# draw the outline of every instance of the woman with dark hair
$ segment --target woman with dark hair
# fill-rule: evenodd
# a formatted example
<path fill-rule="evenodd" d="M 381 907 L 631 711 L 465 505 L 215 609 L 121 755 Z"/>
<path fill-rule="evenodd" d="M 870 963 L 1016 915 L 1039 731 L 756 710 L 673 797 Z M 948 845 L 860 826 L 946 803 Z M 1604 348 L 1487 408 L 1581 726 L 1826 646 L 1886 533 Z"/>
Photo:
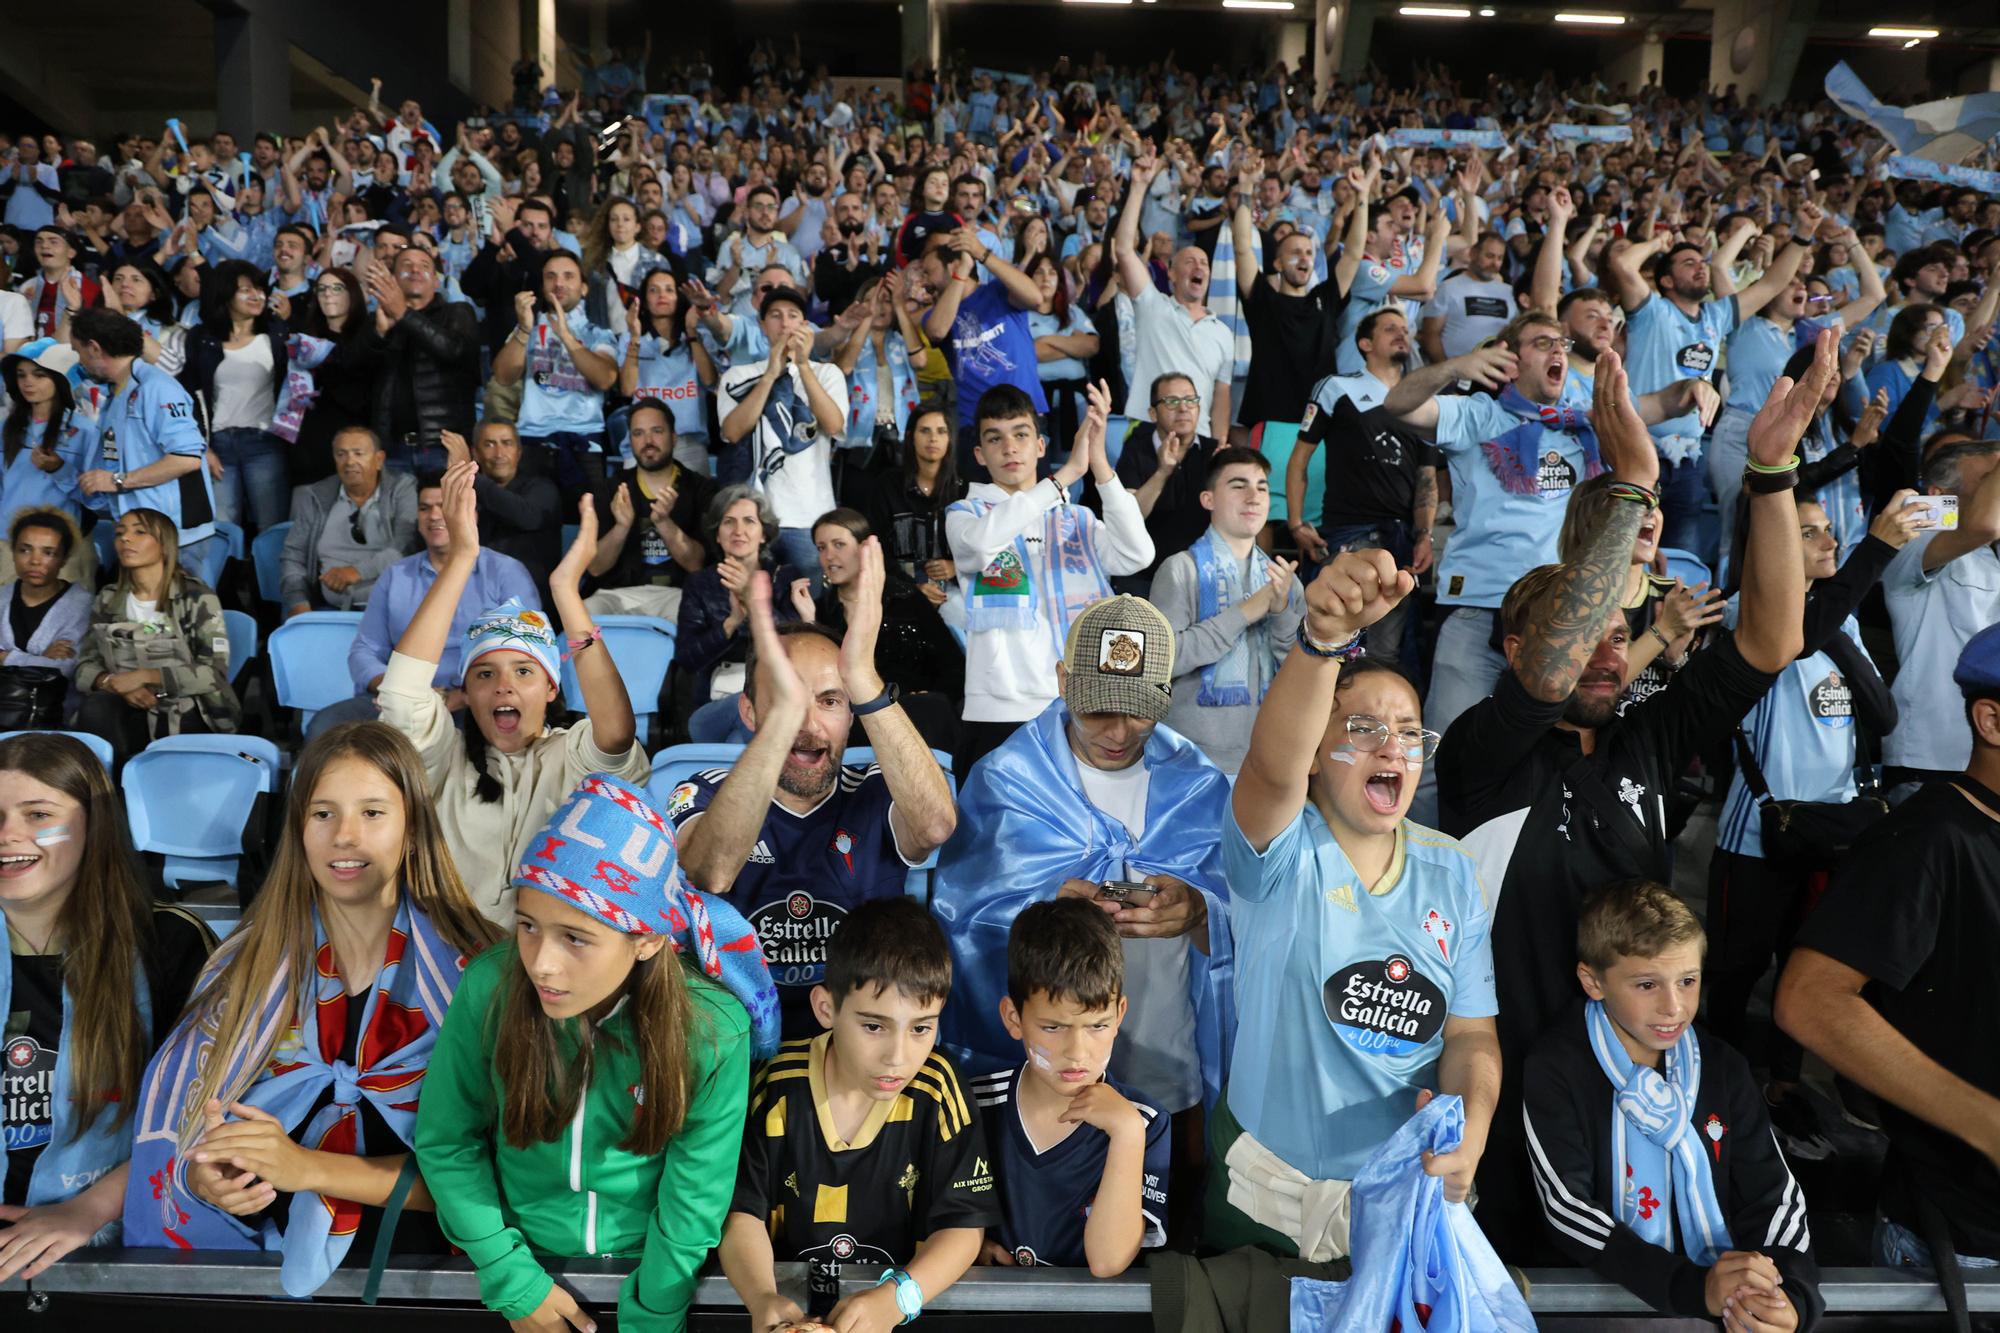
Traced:
<path fill-rule="evenodd" d="M 232 260 L 215 266 L 204 288 L 204 318 L 188 339 L 187 361 L 179 378 L 192 396 L 209 438 L 208 464 L 213 482 L 217 520 L 240 524 L 253 533 L 286 520 L 291 488 L 286 443 L 272 431 L 289 366 L 286 324 L 269 312 L 264 273 L 246 261 Z"/>
<path fill-rule="evenodd" d="M 1022 269 L 1035 282 L 1049 308 L 1047 313 L 1030 313 L 1028 324 L 1035 341 L 1038 374 L 1049 402 L 1051 436 L 1057 438 L 1071 438 L 1081 420 L 1081 395 L 1088 377 L 1088 363 L 1099 351 L 1100 338 L 1090 319 L 1080 307 L 1071 303 L 1059 259 L 1045 251 L 1031 255 Z"/>
<path fill-rule="evenodd" d="M 13 577 L 0 586 L 0 731 L 60 728 L 68 691 L 77 669 L 79 648 L 89 631 L 91 596 L 85 585 L 62 578 L 64 565 L 83 542 L 73 521 L 58 509 L 30 509 L 17 512 L 9 529 L 9 543 Z"/>
<path fill-rule="evenodd" d="M 849 411 L 845 433 L 834 451 L 836 493 L 846 504 L 864 504 L 873 488 L 873 470 L 883 467 L 899 449 L 900 438 L 919 399 L 918 372 L 930 357 L 942 355 L 930 348 L 904 295 L 906 273 L 897 270 L 863 279 L 840 322 L 850 326 L 832 361 L 847 376 Z"/>
<path fill-rule="evenodd" d="M 926 407 L 911 414 L 905 432 L 900 470 L 881 475 L 867 509 L 867 525 L 882 541 L 887 558 L 935 606 L 942 606 L 958 579 L 944 533 L 945 508 L 965 496 L 967 488 L 956 472 L 954 436 L 949 415 L 942 408 Z"/>
<path fill-rule="evenodd" d="M 958 229 L 965 224 L 949 207 L 951 192 L 951 174 L 944 165 L 918 165 L 915 170 L 908 202 L 908 213 L 898 229 L 894 250 L 895 267 L 902 268 L 915 262 L 922 254 L 929 236 Z"/>
<path fill-rule="evenodd" d="M 102 285 L 104 308 L 124 314 L 139 324 L 145 335 L 143 359 L 167 373 L 178 376 L 185 362 L 187 329 L 177 320 L 175 295 L 168 277 L 149 259 L 129 258 L 116 261 Z"/>
<path fill-rule="evenodd" d="M 34 1278 L 117 1222 L 124 1204 L 140 1082 L 148 1060 L 174 1026 L 215 940 L 197 918 L 181 907 L 154 902 L 128 842 L 126 818 L 107 768 L 76 738 L 33 732 L 0 741 L 0 853 L 10 864 L 0 895 L 9 948 L 0 955 L 0 1013 L 6 1013 L 10 1076 L 43 1079 L 54 1094 L 8 1101 L 6 1136 L 0 1143 L 0 1282 Z"/>
<path fill-rule="evenodd" d="M 300 332 L 287 340 L 295 366 L 309 368 L 309 380 L 294 374 L 288 399 L 292 412 L 302 411 L 289 461 L 292 486 L 308 485 L 333 474 L 331 442 L 340 431 L 356 426 L 371 426 L 376 372 L 380 363 L 379 342 L 364 336 L 371 321 L 361 283 L 347 268 L 329 267 L 314 279 L 308 300 L 301 301 Z"/>
<path fill-rule="evenodd" d="M 643 274 L 636 298 L 623 314 L 628 334 L 619 371 L 618 392 L 634 400 L 653 398 L 669 411 L 674 425 L 675 459 L 688 468 L 704 474 L 710 472 L 708 415 L 706 405 L 718 379 L 718 370 L 703 341 L 690 333 L 696 315 L 693 305 L 681 299 L 681 282 L 664 264 Z"/>
<path fill-rule="evenodd" d="M 68 373 L 78 360 L 75 351 L 50 339 L 39 339 L 0 359 L 0 379 L 5 379 L 4 424 L 0 424 L 0 524 L 20 511 L 33 508 L 55 508 L 80 521 L 83 500 L 76 484 L 82 471 L 96 462 L 97 430 L 91 419 L 77 409 Z"/>
<path fill-rule="evenodd" d="M 189 732 L 232 732 L 238 729 L 242 710 L 228 677 L 228 633 L 216 595 L 193 573 L 179 564 L 179 534 L 172 520 L 158 510 L 137 507 L 118 518 L 114 545 L 120 564 L 118 577 L 99 592 L 91 608 L 91 628 L 81 648 L 76 677 L 82 697 L 75 726 L 110 741 L 120 762 L 159 736 Z"/>
<path fill-rule="evenodd" d="M 479 562 L 480 536 L 474 494 L 477 467 L 470 460 L 454 464 L 443 479 L 445 515 L 451 541 L 449 556 L 395 647 L 376 697 L 384 720 L 410 737 L 422 757 L 452 856 L 478 909 L 503 927 L 514 919 L 511 875 L 527 854 L 529 840 L 582 777 L 602 770 L 643 784 L 651 763 L 638 737 L 629 696 L 579 592 L 579 582 L 596 547 L 597 524 L 590 495 L 580 501 L 578 536 L 547 580 L 558 624 L 517 602 L 483 609 L 466 629 L 461 666 L 467 716 L 462 732 L 432 682 L 460 603 Z M 561 660 L 566 650 L 582 690 L 586 715 L 572 718 L 562 707 Z"/>
<path fill-rule="evenodd" d="M 1932 344 L 1940 342 L 1948 350 L 1955 350 L 1944 308 L 1925 301 L 1902 306 L 1890 323 L 1881 359 L 1866 372 L 1866 390 L 1871 399 L 1887 391 L 1887 411 L 1894 415 L 1918 378 Z M 1969 405 L 1976 410 L 1986 404 L 1987 391 L 1968 379 L 1948 389 L 1940 389 L 1921 426 L 1921 434 L 1927 436 L 1936 428 L 1940 415 Z"/>

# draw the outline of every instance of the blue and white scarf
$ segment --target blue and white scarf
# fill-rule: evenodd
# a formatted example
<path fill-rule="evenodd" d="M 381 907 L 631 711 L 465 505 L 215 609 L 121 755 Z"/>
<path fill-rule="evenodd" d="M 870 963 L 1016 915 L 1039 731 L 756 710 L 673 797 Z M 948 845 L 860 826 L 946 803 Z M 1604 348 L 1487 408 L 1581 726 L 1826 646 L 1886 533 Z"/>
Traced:
<path fill-rule="evenodd" d="M 1714 1186 L 1711 1167 L 1692 1122 L 1694 1099 L 1701 1083 L 1701 1050 L 1690 1025 L 1664 1056 L 1664 1074 L 1639 1066 L 1626 1052 L 1601 1001 L 1586 1003 L 1587 1034 L 1599 1066 L 1614 1089 L 1612 1163 L 1617 1185 L 1617 1217 L 1649 1244 L 1674 1252 L 1674 1219 L 1678 1218 L 1682 1247 L 1698 1265 L 1709 1266 L 1733 1246 Z"/>
<path fill-rule="evenodd" d="M 1270 616 L 1247 627 L 1220 659 L 1201 669 L 1197 704 L 1206 707 L 1231 707 L 1261 703 L 1278 666 L 1270 643 Z M 1247 579 L 1237 559 L 1211 526 L 1190 548 L 1198 580 L 1198 620 L 1205 622 L 1263 588 L 1270 580 L 1270 560 L 1253 546 Z"/>
<path fill-rule="evenodd" d="M 1573 435 L 1585 456 L 1585 477 L 1594 477 L 1604 470 L 1595 430 L 1585 409 L 1563 403 L 1539 404 L 1528 401 L 1515 385 L 1509 384 L 1498 397 L 1499 404 L 1520 419 L 1520 424 L 1480 446 L 1492 473 L 1508 492 L 1520 495 L 1540 494 L 1539 471 L 1542 438 L 1547 431 L 1557 431 Z"/>
<path fill-rule="evenodd" d="M 1092 539 L 1095 517 L 1082 507 L 1063 502 L 1045 514 L 1042 548 L 1047 586 L 1041 586 L 1025 535 L 1019 536 L 974 577 L 967 603 L 968 632 L 1027 630 L 1046 623 L 1052 635 L 1057 656 L 1062 657 L 1069 624 L 1089 605 L 1112 594 Z M 997 504 L 990 498 L 967 497 L 956 502 L 946 510 L 982 517 Z"/>
<path fill-rule="evenodd" d="M 839 447 L 860 448 L 872 446 L 879 413 L 876 399 L 879 375 L 873 336 L 865 337 L 854 369 L 848 377 L 849 415 L 846 435 Z M 900 436 L 918 400 L 917 386 L 905 341 L 899 331 L 891 330 L 884 335 L 883 345 L 890 374 L 891 400 L 886 406 Z"/>
<path fill-rule="evenodd" d="M 77 1123 L 79 1093 L 71 1086 L 70 1054 L 73 1050 L 74 997 L 67 983 L 62 989 L 62 1018 L 52 1092 L 50 1135 L 32 1170 L 25 1202 L 29 1208 L 66 1202 L 129 1158 L 132 1146 L 132 1126 L 126 1122 L 113 1128 L 118 1103 L 134 1092 L 121 1088 L 89 1123 Z M 151 993 L 145 968 L 136 957 L 133 964 L 134 999 L 142 1032 L 150 1035 L 152 1031 Z M 5 1176 L 9 1148 L 30 1146 L 38 1126 L 8 1121 L 0 1135 L 0 1180 Z M 10 950 L 0 956 L 0 1018 L 11 1013 L 13 955 Z M 118 1237 L 118 1223 L 114 1221 L 92 1237 L 91 1244 L 109 1244 Z M 0 905 L 0 928 L 5 924 L 4 905 Z"/>
<path fill-rule="evenodd" d="M 124 1212 L 125 1242 L 129 1247 L 282 1251 L 281 1282 L 288 1296 L 313 1295 L 344 1258 L 362 1219 L 362 1204 L 306 1192 L 292 1194 L 286 1230 L 267 1218 L 254 1227 L 196 1198 L 188 1186 L 178 1135 L 187 1101 L 210 1060 L 228 1060 L 220 1085 L 233 1084 L 250 1052 L 272 1052 L 239 1101 L 273 1115 L 297 1143 L 309 1149 L 363 1156 L 405 1152 L 414 1133 L 417 1105 L 432 1048 L 467 961 L 403 895 L 386 945 L 384 961 L 364 1004 L 357 1067 L 340 1059 L 350 998 L 316 907 L 314 911 L 316 962 L 313 976 L 298 980 L 282 968 L 266 986 L 260 1011 L 242 1047 L 225 1055 L 214 1050 L 217 1008 L 183 1019 L 153 1060 L 145 1079 Z M 366 1101 L 395 1133 L 397 1143 L 366 1142 L 361 1102 Z M 205 967 L 197 994 L 221 971 L 235 952 L 226 943 Z M 315 1114 L 311 1108 L 329 1090 L 332 1098 Z"/>

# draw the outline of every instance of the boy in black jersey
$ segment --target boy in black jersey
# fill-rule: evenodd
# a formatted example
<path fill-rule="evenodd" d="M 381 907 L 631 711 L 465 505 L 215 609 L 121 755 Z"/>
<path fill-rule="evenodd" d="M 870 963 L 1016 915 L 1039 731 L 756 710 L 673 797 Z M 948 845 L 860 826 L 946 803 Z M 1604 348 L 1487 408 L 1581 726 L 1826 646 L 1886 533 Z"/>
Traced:
<path fill-rule="evenodd" d="M 826 1033 L 785 1044 L 754 1080 L 736 1186 L 719 1253 L 726 1274 L 761 1331 L 806 1319 L 796 1302 L 778 1292 L 773 1262 L 782 1259 L 889 1266 L 881 1284 L 842 1299 L 826 1318 L 842 1328 L 882 1330 L 906 1321 L 962 1275 L 978 1255 L 985 1228 L 1000 1221 L 993 1178 L 974 1110 L 948 1058 L 932 1051 L 953 968 L 943 933 L 922 905 L 906 897 L 867 901 L 846 915 L 828 943 L 825 982 L 811 989 L 812 1009 Z"/>
<path fill-rule="evenodd" d="M 1781 1333 L 1810 1328 L 1823 1310 L 1803 1195 L 1774 1139 L 1760 1086 L 1740 1053 L 1691 1025 L 1699 1002 L 1705 935 L 1691 911 L 1665 887 L 1642 878 L 1608 884 L 1586 898 L 1579 920 L 1577 974 L 1589 1001 L 1575 1006 L 1544 1034 L 1528 1055 L 1523 1074 L 1525 1122 L 1534 1183 L 1551 1237 L 1565 1252 L 1619 1283 L 1665 1314 L 1724 1320 L 1726 1329 Z"/>
<path fill-rule="evenodd" d="M 1031 904 L 1010 927 L 1007 990 L 999 1011 L 1009 1034 L 1024 1044 L 1026 1064 L 977 1079 L 974 1086 L 999 1179 L 1003 1219 L 983 1255 L 991 1263 L 1085 1267 L 1101 1278 L 1123 1273 L 1143 1248 L 1164 1245 L 1170 1147 L 1167 1116 L 1113 1084 L 1105 1072 L 1125 1010 L 1122 943 L 1103 909 L 1087 899 L 1061 898 Z"/>

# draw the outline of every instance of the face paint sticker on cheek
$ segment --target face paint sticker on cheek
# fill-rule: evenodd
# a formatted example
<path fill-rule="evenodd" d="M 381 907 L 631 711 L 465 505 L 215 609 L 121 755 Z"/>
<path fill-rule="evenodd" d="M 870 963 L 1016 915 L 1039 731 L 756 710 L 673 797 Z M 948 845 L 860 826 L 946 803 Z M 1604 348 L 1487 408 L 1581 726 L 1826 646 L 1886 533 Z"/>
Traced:
<path fill-rule="evenodd" d="M 1344 742 L 1328 754 L 1327 758 L 1332 761 L 1344 763 L 1352 766 L 1360 764 L 1359 753 L 1352 744 Z"/>
<path fill-rule="evenodd" d="M 67 826 L 57 826 L 45 830 L 35 835 L 34 842 L 39 846 L 51 846 L 71 841 L 71 833 Z"/>
<path fill-rule="evenodd" d="M 1036 1067 L 1045 1071 L 1052 1071 L 1055 1067 L 1053 1060 L 1045 1050 L 1038 1046 L 1030 1045 L 1028 1049 L 1031 1061 Z"/>

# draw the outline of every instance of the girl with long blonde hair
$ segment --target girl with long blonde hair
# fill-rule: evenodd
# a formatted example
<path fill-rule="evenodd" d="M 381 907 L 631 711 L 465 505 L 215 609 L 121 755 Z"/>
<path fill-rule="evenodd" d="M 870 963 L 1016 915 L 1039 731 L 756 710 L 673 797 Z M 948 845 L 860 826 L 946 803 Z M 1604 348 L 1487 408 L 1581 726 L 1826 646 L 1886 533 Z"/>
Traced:
<path fill-rule="evenodd" d="M 497 936 L 466 895 L 432 805 L 422 764 L 407 738 L 382 723 L 337 726 L 308 744 L 300 756 L 288 799 L 285 830 L 271 874 L 236 930 L 212 959 L 186 1015 L 146 1073 L 125 1212 L 127 1246 L 281 1250 L 283 1286 L 291 1296 L 309 1296 L 347 1255 L 358 1233 L 376 1228 L 380 1208 L 405 1189 L 411 1210 L 433 1208 L 421 1181 L 402 1181 L 429 1055 L 465 964 Z"/>

